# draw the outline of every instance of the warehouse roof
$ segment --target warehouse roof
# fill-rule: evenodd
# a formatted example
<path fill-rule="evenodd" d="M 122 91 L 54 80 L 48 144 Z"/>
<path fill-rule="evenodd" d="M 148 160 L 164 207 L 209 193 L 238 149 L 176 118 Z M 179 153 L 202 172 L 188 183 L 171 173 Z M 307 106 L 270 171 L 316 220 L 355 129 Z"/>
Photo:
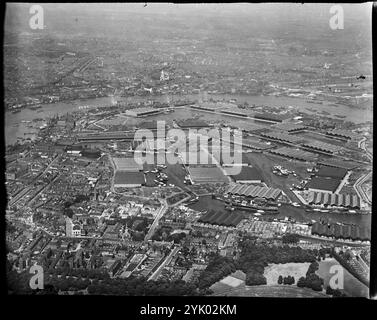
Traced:
<path fill-rule="evenodd" d="M 353 132 L 348 130 L 338 129 L 335 129 L 327 131 L 327 134 L 330 135 L 342 137 L 349 139 L 356 138 L 358 136 L 357 134 Z"/>
<path fill-rule="evenodd" d="M 129 185 L 140 184 L 140 185 L 145 183 L 145 178 L 143 173 L 141 172 L 133 172 L 117 171 L 115 174 L 114 181 L 114 185 Z"/>
<path fill-rule="evenodd" d="M 209 126 L 208 123 L 202 120 L 194 119 L 188 119 L 187 120 L 179 121 L 178 124 L 181 128 L 200 127 L 207 127 Z"/>
<path fill-rule="evenodd" d="M 344 168 L 350 170 L 360 166 L 360 164 L 356 163 L 357 162 L 338 160 L 336 159 L 326 159 L 328 160 L 319 161 L 318 164 L 321 165 L 332 167 Z"/>
<path fill-rule="evenodd" d="M 316 174 L 317 176 L 324 177 L 328 177 L 332 178 L 343 179 L 346 174 L 347 174 L 347 170 L 343 168 L 334 168 L 326 166 L 321 166 L 319 170 Z"/>
<path fill-rule="evenodd" d="M 116 170 L 125 171 L 139 171 L 143 169 L 143 165 L 142 164 L 138 164 L 135 160 L 134 157 L 126 157 L 124 158 L 113 158 L 114 163 L 116 168 Z"/>
<path fill-rule="evenodd" d="M 284 156 L 290 158 L 302 160 L 307 161 L 314 161 L 317 159 L 317 155 L 314 153 L 309 152 L 298 149 L 291 148 L 287 147 L 283 147 L 279 148 L 270 150 L 270 152 L 276 154 Z"/>
<path fill-rule="evenodd" d="M 322 190 L 326 191 L 335 192 L 339 185 L 341 181 L 338 179 L 329 178 L 321 177 L 315 177 L 310 180 L 310 181 L 306 186 L 307 188 L 312 189 Z"/>
<path fill-rule="evenodd" d="M 287 114 L 283 114 L 265 113 L 256 113 L 255 115 L 254 113 L 254 118 L 260 119 L 273 121 L 276 122 L 282 122 L 282 121 L 290 118 L 291 117 Z"/>
<path fill-rule="evenodd" d="M 270 132 L 261 133 L 262 136 L 265 137 L 281 141 L 283 141 L 291 143 L 299 143 L 304 141 L 305 140 L 295 135 L 288 134 L 285 132 L 274 131 L 270 131 Z"/>
<path fill-rule="evenodd" d="M 312 233 L 323 236 L 333 237 L 345 239 L 360 240 L 365 241 L 371 238 L 370 230 L 364 227 L 346 225 L 340 226 L 336 224 L 322 224 L 317 222 L 312 225 Z"/>
<path fill-rule="evenodd" d="M 226 192 L 227 193 L 246 196 L 263 198 L 268 199 L 273 199 L 273 200 L 277 199 L 280 195 L 282 191 L 279 189 L 272 188 L 266 187 L 262 187 L 254 185 L 242 184 L 232 184 Z"/>
<path fill-rule="evenodd" d="M 335 206 L 342 207 L 356 208 L 360 208 L 360 198 L 355 194 L 331 194 L 319 192 L 310 192 L 308 196 L 308 203 L 311 204 L 319 204 Z"/>
<path fill-rule="evenodd" d="M 340 151 L 342 148 L 339 146 L 323 142 L 319 141 L 309 141 L 311 142 L 304 143 L 303 146 L 318 150 L 326 152 L 332 152 L 332 153 Z"/>

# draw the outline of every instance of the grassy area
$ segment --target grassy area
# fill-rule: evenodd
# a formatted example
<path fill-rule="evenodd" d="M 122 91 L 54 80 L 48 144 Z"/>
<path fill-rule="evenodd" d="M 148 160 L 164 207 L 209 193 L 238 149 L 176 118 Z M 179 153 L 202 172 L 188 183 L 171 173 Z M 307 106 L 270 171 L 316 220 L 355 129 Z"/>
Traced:
<path fill-rule="evenodd" d="M 264 285 L 260 286 L 247 286 L 234 289 L 226 292 L 215 294 L 213 295 L 227 296 L 264 297 L 283 297 L 312 298 L 323 298 L 328 297 L 325 293 L 317 292 L 310 289 L 304 288 L 300 288 L 294 285 L 290 286 L 286 285 L 279 285 L 273 286 Z"/>
<path fill-rule="evenodd" d="M 284 277 L 291 276 L 295 277 L 295 284 L 300 277 L 305 277 L 307 271 L 309 267 L 310 263 L 287 263 L 285 264 L 269 264 L 264 270 L 264 275 L 267 280 L 267 285 L 276 285 L 280 275 Z"/>

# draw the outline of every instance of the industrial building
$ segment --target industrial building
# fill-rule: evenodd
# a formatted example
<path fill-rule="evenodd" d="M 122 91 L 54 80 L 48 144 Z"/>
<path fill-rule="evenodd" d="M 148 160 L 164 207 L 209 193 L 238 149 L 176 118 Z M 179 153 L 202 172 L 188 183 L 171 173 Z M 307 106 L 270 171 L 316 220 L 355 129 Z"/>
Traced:
<path fill-rule="evenodd" d="M 275 154 L 289 158 L 304 161 L 308 161 L 312 162 L 317 160 L 318 156 L 316 154 L 298 149 L 291 148 L 287 147 L 280 147 L 282 148 L 272 149 L 269 151 L 274 154 Z"/>
<path fill-rule="evenodd" d="M 317 162 L 318 165 L 331 167 L 338 168 L 343 168 L 349 170 L 355 169 L 356 168 L 360 166 L 361 165 L 355 162 L 335 159 L 326 159 L 328 160 L 324 160 Z"/>
<path fill-rule="evenodd" d="M 316 174 L 316 176 L 321 177 L 333 178 L 341 180 L 345 177 L 348 171 L 346 170 L 348 169 L 340 168 L 334 168 L 326 166 L 321 166 Z"/>
<path fill-rule="evenodd" d="M 264 113 L 255 113 L 253 116 L 255 119 L 279 123 L 287 122 L 289 121 L 291 117 L 289 115 L 285 114 Z"/>
<path fill-rule="evenodd" d="M 259 171 L 254 167 L 242 166 L 241 168 L 241 172 L 235 175 L 231 175 L 231 178 L 237 183 L 261 183 L 263 180 L 263 178 Z"/>
<path fill-rule="evenodd" d="M 332 154 L 333 154 L 338 152 L 343 149 L 339 146 L 334 145 L 323 142 L 317 141 L 312 141 L 304 143 L 303 142 L 302 146 L 312 150 L 315 151 L 324 152 Z"/>
<path fill-rule="evenodd" d="M 226 193 L 234 195 L 245 196 L 253 198 L 262 198 L 270 200 L 277 200 L 281 195 L 282 194 L 282 190 L 278 189 L 253 185 L 239 184 L 235 184 L 231 186 L 230 186 Z"/>
<path fill-rule="evenodd" d="M 200 183 L 207 183 L 224 182 L 228 182 L 228 178 L 224 175 L 221 169 L 215 166 L 211 167 L 202 167 L 204 166 L 195 167 L 189 166 L 188 169 L 190 177 L 190 179 L 193 184 Z"/>
<path fill-rule="evenodd" d="M 350 140 L 353 139 L 358 138 L 358 135 L 352 131 L 339 129 L 334 129 L 326 132 L 327 135 L 346 140 Z"/>
<path fill-rule="evenodd" d="M 310 191 L 307 200 L 309 204 L 313 205 L 318 205 L 336 207 L 343 207 L 356 209 L 360 209 L 360 199 L 357 195 L 351 194 L 331 194 L 324 192 L 318 192 Z"/>
<path fill-rule="evenodd" d="M 82 133 L 77 135 L 78 139 L 78 141 L 86 142 L 87 141 L 93 141 L 114 140 L 120 140 L 133 141 L 136 135 L 132 132 L 105 132 L 103 133 Z"/>
<path fill-rule="evenodd" d="M 145 184 L 145 177 L 143 173 L 141 172 L 134 172 L 120 171 L 116 171 L 114 179 L 114 187 L 117 188 L 123 188 L 140 187 Z"/>
<path fill-rule="evenodd" d="M 222 110 L 219 112 L 226 114 L 226 115 L 237 116 L 244 117 L 248 117 L 248 115 L 243 112 L 239 109 L 238 110 L 240 111 L 228 110 Z"/>
<path fill-rule="evenodd" d="M 167 109 L 161 108 L 157 109 L 155 108 L 144 107 L 140 108 L 130 109 L 125 111 L 125 115 L 135 117 L 144 117 L 153 115 L 161 113 L 165 111 Z"/>
<path fill-rule="evenodd" d="M 194 119 L 188 119 L 186 120 L 180 121 L 177 123 L 179 127 L 183 129 L 196 128 L 196 129 L 205 128 L 209 127 L 209 124 L 206 122 L 202 120 Z"/>
<path fill-rule="evenodd" d="M 143 170 L 143 165 L 136 162 L 133 156 L 128 158 L 112 158 L 115 166 L 115 170 L 118 171 L 137 172 Z"/>
<path fill-rule="evenodd" d="M 321 192 L 334 193 L 337 189 L 341 182 L 341 180 L 340 179 L 336 179 L 324 177 L 318 177 L 316 176 L 311 179 L 306 186 L 307 187 L 309 191 L 317 192 Z"/>
<path fill-rule="evenodd" d="M 244 218 L 242 214 L 233 212 L 232 213 L 226 212 L 209 211 L 208 213 L 207 213 L 198 220 L 199 222 L 213 224 L 231 227 L 236 227 Z"/>
<path fill-rule="evenodd" d="M 293 123 L 279 123 L 277 124 L 272 126 L 273 128 L 284 131 L 291 132 L 289 133 L 295 132 L 299 132 L 304 130 L 308 128 L 307 127 L 301 124 Z"/>
<path fill-rule="evenodd" d="M 204 111 L 215 112 L 218 107 L 213 103 L 204 103 L 200 105 L 194 105 L 190 106 L 190 108 Z"/>
<path fill-rule="evenodd" d="M 312 225 L 312 234 L 315 235 L 333 238 L 358 241 L 370 241 L 371 237 L 370 230 L 364 227 L 360 227 L 355 225 L 339 225 L 334 223 L 330 224 L 322 224 L 317 222 Z"/>
<path fill-rule="evenodd" d="M 265 132 L 261 133 L 261 136 L 267 138 L 279 141 L 280 142 L 287 142 L 292 144 L 296 144 L 300 143 L 304 141 L 303 139 L 294 135 L 291 135 L 284 132 L 272 131 L 268 132 Z"/>

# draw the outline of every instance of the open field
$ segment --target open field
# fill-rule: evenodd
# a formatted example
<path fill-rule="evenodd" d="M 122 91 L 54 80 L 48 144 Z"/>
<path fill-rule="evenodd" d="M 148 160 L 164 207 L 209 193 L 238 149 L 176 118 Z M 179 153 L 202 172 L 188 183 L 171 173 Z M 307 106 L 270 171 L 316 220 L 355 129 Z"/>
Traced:
<path fill-rule="evenodd" d="M 264 285 L 259 286 L 248 286 L 236 288 L 231 290 L 220 293 L 215 293 L 212 295 L 219 296 L 223 296 L 246 297 L 266 297 L 293 298 L 324 298 L 328 297 L 325 293 L 313 291 L 312 289 L 304 288 L 300 288 L 294 285 L 291 286 L 287 285 L 276 285 L 272 286 Z"/>
<path fill-rule="evenodd" d="M 264 270 L 264 275 L 267 280 L 267 285 L 276 285 L 280 275 L 284 277 L 291 276 L 295 277 L 295 284 L 299 278 L 303 276 L 305 277 L 307 271 L 309 267 L 310 263 L 287 263 L 285 264 L 271 264 L 267 266 Z"/>

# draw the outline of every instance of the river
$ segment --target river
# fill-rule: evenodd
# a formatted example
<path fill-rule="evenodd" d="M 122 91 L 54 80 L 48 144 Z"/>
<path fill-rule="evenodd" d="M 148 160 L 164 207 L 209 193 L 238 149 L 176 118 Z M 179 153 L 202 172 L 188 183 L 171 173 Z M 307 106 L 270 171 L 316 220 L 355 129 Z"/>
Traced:
<path fill-rule="evenodd" d="M 181 99 L 186 99 L 193 101 L 200 99 L 200 94 L 194 95 L 186 95 L 168 96 L 170 95 L 147 97 L 129 97 L 125 98 L 121 97 L 108 97 L 62 102 L 47 104 L 43 104 L 41 109 L 37 110 L 24 109 L 17 113 L 5 112 L 5 132 L 6 144 L 16 143 L 17 137 L 24 137 L 24 133 L 33 131 L 24 125 L 21 121 L 30 121 L 34 119 L 51 117 L 57 114 L 61 115 L 67 113 L 80 110 L 80 106 L 86 106 L 92 108 L 111 105 L 115 100 L 119 102 L 140 102 L 150 100 L 162 102 L 175 101 Z M 324 101 L 323 104 L 318 104 L 308 103 L 307 100 L 302 98 L 267 96 L 231 95 L 224 94 L 222 95 L 208 95 L 215 100 L 224 100 L 237 99 L 237 103 L 247 102 L 251 104 L 281 107 L 293 107 L 303 112 L 310 114 L 316 113 L 316 111 L 325 111 L 330 113 L 329 117 L 337 115 L 345 115 L 346 119 L 356 123 L 360 123 L 372 120 L 372 114 L 370 111 L 362 110 L 344 105 L 328 101 Z M 218 115 L 208 114 L 208 116 L 202 116 L 205 118 L 222 120 L 229 119 L 229 117 Z M 185 110 L 179 110 L 176 115 L 172 114 L 176 117 L 184 116 Z M 239 119 L 238 123 L 241 128 L 247 126 L 246 122 Z M 164 115 L 158 115 L 155 119 L 164 118 Z"/>

